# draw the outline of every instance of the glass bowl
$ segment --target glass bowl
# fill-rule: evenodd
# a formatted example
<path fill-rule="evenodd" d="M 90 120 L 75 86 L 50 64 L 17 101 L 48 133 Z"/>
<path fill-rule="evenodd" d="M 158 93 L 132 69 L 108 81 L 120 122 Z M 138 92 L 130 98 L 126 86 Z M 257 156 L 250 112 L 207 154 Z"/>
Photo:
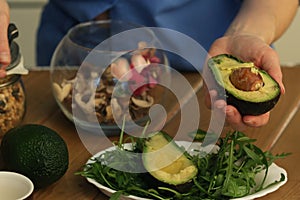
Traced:
<path fill-rule="evenodd" d="M 170 72 L 168 67 L 168 60 L 164 52 L 160 47 L 160 43 L 151 29 L 123 21 L 105 20 L 82 23 L 77 25 L 70 29 L 66 35 L 61 41 L 57 47 L 52 57 L 50 69 L 52 88 L 55 99 L 65 116 L 81 128 L 91 131 L 95 131 L 100 126 L 106 135 L 114 135 L 120 133 L 120 124 L 126 122 L 128 127 L 133 124 L 144 125 L 149 119 L 149 110 L 153 104 L 159 104 L 163 101 L 165 88 L 169 83 Z"/>

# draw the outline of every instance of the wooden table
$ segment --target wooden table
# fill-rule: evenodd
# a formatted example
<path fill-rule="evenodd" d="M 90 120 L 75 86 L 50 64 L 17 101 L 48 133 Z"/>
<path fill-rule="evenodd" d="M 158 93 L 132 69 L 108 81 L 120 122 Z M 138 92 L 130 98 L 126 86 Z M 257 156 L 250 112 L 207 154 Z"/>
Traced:
<path fill-rule="evenodd" d="M 109 199 L 95 187 L 87 182 L 83 177 L 74 175 L 84 164 L 94 152 L 89 152 L 85 147 L 78 135 L 74 124 L 67 119 L 60 110 L 54 99 L 50 85 L 49 71 L 31 71 L 29 75 L 23 77 L 25 87 L 27 95 L 27 112 L 23 124 L 30 123 L 43 124 L 55 130 L 60 134 L 67 144 L 69 151 L 69 167 L 65 175 L 57 182 L 44 189 L 35 190 L 30 199 L 56 200 L 63 199 L 101 199 L 105 200 Z M 266 126 L 259 128 L 250 128 L 245 131 L 250 137 L 257 139 L 257 145 L 265 150 L 270 150 L 274 153 L 291 152 L 294 154 L 283 160 L 278 160 L 276 163 L 286 169 L 288 173 L 288 182 L 276 192 L 260 199 L 296 199 L 300 199 L 300 193 L 299 189 L 300 183 L 300 174 L 297 169 L 300 164 L 300 151 L 299 144 L 300 140 L 299 129 L 300 113 L 299 109 L 300 103 L 300 67 L 283 67 L 284 81 L 286 88 L 286 94 L 280 98 L 280 101 L 272 111 L 270 121 Z M 179 122 L 179 115 L 176 111 L 176 106 L 174 106 L 171 116 L 172 120 L 168 123 L 164 129 L 170 133 L 176 130 L 175 124 Z M 201 110 L 201 116 L 211 113 L 203 104 L 203 92 L 201 88 L 198 93 L 198 97 Z M 186 76 L 196 88 L 202 86 L 195 74 L 186 74 Z M 92 141 L 98 140 L 100 146 L 104 148 L 106 144 L 102 144 L 103 140 L 92 134 L 87 134 L 87 138 Z M 209 123 L 209 117 L 204 117 L 200 122 L 199 128 L 206 128 Z M 110 138 L 115 139 L 116 137 Z"/>

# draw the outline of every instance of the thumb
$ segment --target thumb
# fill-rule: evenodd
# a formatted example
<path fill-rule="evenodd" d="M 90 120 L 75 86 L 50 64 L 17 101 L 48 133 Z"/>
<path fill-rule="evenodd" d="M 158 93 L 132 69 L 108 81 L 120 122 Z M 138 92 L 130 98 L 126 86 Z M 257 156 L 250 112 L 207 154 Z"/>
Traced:
<path fill-rule="evenodd" d="M 286 93 L 285 92 L 285 88 L 283 82 L 283 77 L 281 69 L 280 64 L 279 58 L 276 52 L 272 50 L 271 51 L 270 56 L 267 56 L 262 59 L 262 67 L 270 76 L 274 78 L 275 81 L 279 84 L 281 91 L 282 94 Z"/>

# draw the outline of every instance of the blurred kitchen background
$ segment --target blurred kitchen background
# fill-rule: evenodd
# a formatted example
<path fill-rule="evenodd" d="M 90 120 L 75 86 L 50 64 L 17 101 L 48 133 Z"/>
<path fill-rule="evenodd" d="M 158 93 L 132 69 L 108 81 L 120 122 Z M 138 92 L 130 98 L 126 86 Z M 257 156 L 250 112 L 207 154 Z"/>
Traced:
<path fill-rule="evenodd" d="M 35 40 L 37 28 L 39 23 L 40 15 L 42 11 L 43 6 L 47 3 L 47 0 L 7 0 L 10 6 L 11 10 L 11 22 L 15 23 L 19 30 L 20 34 L 18 39 L 16 40 L 20 46 L 26 67 L 36 66 L 35 61 Z M 297 15 L 292 24 L 282 37 L 277 41 L 274 45 L 279 54 L 282 65 L 292 65 L 300 63 L 300 38 L 299 40 L 300 32 L 300 14 L 298 11 Z"/>

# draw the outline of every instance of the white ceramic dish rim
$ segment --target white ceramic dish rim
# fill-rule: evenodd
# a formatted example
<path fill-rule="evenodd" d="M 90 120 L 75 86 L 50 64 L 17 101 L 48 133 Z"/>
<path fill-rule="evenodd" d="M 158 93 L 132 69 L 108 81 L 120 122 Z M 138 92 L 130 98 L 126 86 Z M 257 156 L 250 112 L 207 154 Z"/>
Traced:
<path fill-rule="evenodd" d="M 16 200 L 22 200 L 28 198 L 32 193 L 34 189 L 34 185 L 32 181 L 27 177 L 19 173 L 14 172 L 10 171 L 0 171 L 0 180 L 3 175 L 5 178 L 10 177 L 15 178 L 13 177 L 17 177 L 20 181 L 21 180 L 25 182 L 23 183 L 27 185 L 29 189 L 26 194 L 25 194 L 20 198 Z"/>
<path fill-rule="evenodd" d="M 285 177 L 285 180 L 277 183 L 267 188 L 260 191 L 244 197 L 231 199 L 232 200 L 251 200 L 264 196 L 277 190 L 287 182 L 288 178 L 286 170 L 283 168 L 274 163 L 273 162 L 269 168 L 269 169 L 265 184 L 266 185 L 280 179 L 282 173 Z M 103 185 L 99 183 L 93 179 L 87 177 L 87 181 L 99 188 L 105 195 L 109 196 L 115 192 L 117 192 L 116 191 Z M 191 142 L 183 141 L 176 141 L 177 144 L 187 149 L 196 147 L 194 145 L 201 147 L 201 143 L 192 143 L 191 147 Z M 153 199 L 144 198 L 132 195 L 127 195 L 129 196 L 122 196 L 121 200 L 151 200 Z M 110 147 L 106 149 L 97 153 L 90 158 L 86 163 L 90 163 L 95 162 L 91 159 L 98 157 L 106 151 L 110 151 L 115 149 L 115 147 Z M 258 174 L 256 178 L 259 179 L 263 177 L 264 173 L 264 171 L 262 171 L 262 172 Z M 127 143 L 123 145 L 126 148 L 130 148 L 132 144 L 131 143 Z"/>

